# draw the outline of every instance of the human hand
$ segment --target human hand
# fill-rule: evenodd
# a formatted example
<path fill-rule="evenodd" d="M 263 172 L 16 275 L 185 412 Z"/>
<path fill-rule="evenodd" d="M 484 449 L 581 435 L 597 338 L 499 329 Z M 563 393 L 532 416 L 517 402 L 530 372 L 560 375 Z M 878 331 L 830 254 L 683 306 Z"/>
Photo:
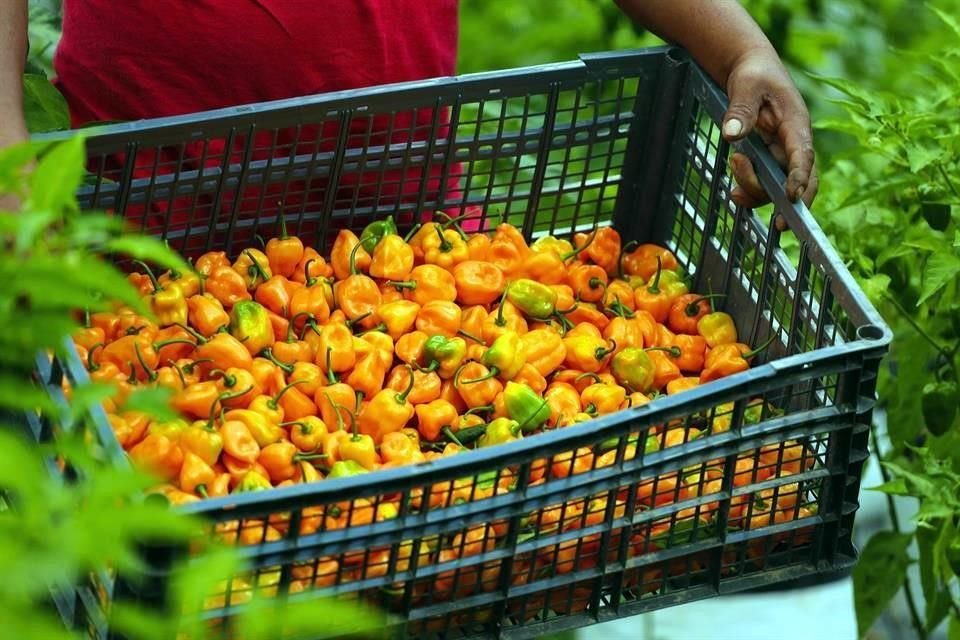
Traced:
<path fill-rule="evenodd" d="M 819 182 L 816 170 L 809 113 L 801 95 L 772 47 L 749 50 L 732 66 L 725 86 L 731 103 L 723 119 L 723 135 L 729 142 L 742 139 L 755 130 L 768 147 L 771 154 L 786 170 L 786 193 L 792 201 L 801 199 L 809 206 L 817 193 Z M 732 199 L 741 206 L 754 207 L 767 203 L 769 199 L 759 182 L 751 162 L 744 154 L 734 153 L 729 162 L 738 186 L 731 193 Z M 779 218 L 776 225 L 783 230 L 786 226 Z"/>

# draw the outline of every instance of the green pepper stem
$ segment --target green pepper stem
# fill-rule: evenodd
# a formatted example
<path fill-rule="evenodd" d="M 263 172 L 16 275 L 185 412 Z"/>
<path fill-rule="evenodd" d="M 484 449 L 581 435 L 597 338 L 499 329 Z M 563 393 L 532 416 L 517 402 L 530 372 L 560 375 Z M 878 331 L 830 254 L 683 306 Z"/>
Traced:
<path fill-rule="evenodd" d="M 353 247 L 350 253 L 349 260 L 349 271 L 351 275 L 357 275 L 358 273 L 356 266 L 356 255 L 358 250 L 362 247 L 362 243 L 358 240 L 357 244 Z"/>
<path fill-rule="evenodd" d="M 469 415 L 485 412 L 491 411 L 495 409 L 494 405 L 489 404 L 487 405 L 483 405 L 476 407 L 470 409 L 463 413 L 464 416 Z"/>
<path fill-rule="evenodd" d="M 440 240 L 439 250 L 444 253 L 452 251 L 453 246 L 445 237 L 443 234 L 443 230 L 439 225 L 434 225 L 434 229 L 435 229 Z"/>
<path fill-rule="evenodd" d="M 224 400 L 228 400 L 241 397 L 249 393 L 253 390 L 253 384 L 240 392 L 232 392 L 226 391 L 218 395 L 212 404 L 207 424 L 208 428 L 213 428 L 215 421 L 215 417 L 217 413 L 217 405 L 222 404 Z"/>
<path fill-rule="evenodd" d="M 280 399 L 285 393 L 296 385 L 301 384 L 309 382 L 305 380 L 297 380 L 291 382 L 282 388 L 271 400 L 271 409 L 275 409 Z"/>
<path fill-rule="evenodd" d="M 495 377 L 500 374 L 500 370 L 496 367 L 491 367 L 488 373 L 482 376 L 469 380 L 461 381 L 458 383 L 464 385 L 468 384 L 472 384 L 484 381 Z M 457 382 L 455 379 L 455 386 L 457 386 Z"/>
<path fill-rule="evenodd" d="M 372 315 L 371 311 L 360 315 L 355 318 L 347 319 L 346 323 L 348 327 L 353 328 L 353 326 L 361 322 Z"/>
<path fill-rule="evenodd" d="M 605 290 L 607 285 L 600 278 L 596 277 L 592 277 L 588 282 L 588 286 L 592 289 L 596 289 L 600 288 Z"/>
<path fill-rule="evenodd" d="M 176 371 L 183 386 L 185 388 L 187 385 L 184 374 L 180 366 L 176 364 L 173 360 L 169 360 L 170 367 Z"/>
<path fill-rule="evenodd" d="M 301 341 L 304 339 L 308 330 L 312 330 L 315 334 L 319 336 L 320 332 L 317 326 L 315 321 L 311 319 L 305 323 L 303 328 L 299 337 Z"/>
<path fill-rule="evenodd" d="M 386 332 L 387 328 L 388 328 L 386 324 L 381 322 L 375 326 L 365 330 L 355 333 L 356 336 L 362 336 L 368 333 L 375 332 Z"/>
<path fill-rule="evenodd" d="M 457 334 L 462 336 L 470 340 L 480 344 L 484 344 L 483 340 L 473 334 L 461 329 L 458 329 Z"/>
<path fill-rule="evenodd" d="M 180 338 L 176 338 L 153 343 L 153 347 L 155 350 L 159 350 L 165 346 L 176 344 L 185 344 L 190 345 L 194 347 L 198 346 L 197 343 L 189 341 L 190 340 Z"/>
<path fill-rule="evenodd" d="M 104 348 L 105 344 L 103 342 L 99 342 L 92 345 L 88 351 L 87 356 L 87 367 L 88 371 L 96 371 L 100 369 L 100 365 L 93 362 L 93 358 L 97 348 Z"/>
<path fill-rule="evenodd" d="M 503 294 L 498 305 L 498 311 L 497 316 L 495 320 L 495 325 L 501 327 L 506 326 L 506 321 L 503 315 L 503 310 L 504 304 L 506 300 L 507 294 L 507 290 L 505 289 Z"/>
<path fill-rule="evenodd" d="M 682 350 L 678 346 L 674 345 L 669 347 L 648 347 L 643 350 L 646 351 L 660 351 L 668 353 L 672 358 L 679 358 L 682 354 Z"/>
<path fill-rule="evenodd" d="M 451 441 L 462 448 L 466 448 L 462 442 L 460 441 L 452 430 L 450 426 L 444 425 L 441 430 L 444 435 Z"/>
<path fill-rule="evenodd" d="M 406 404 L 408 395 L 410 394 L 414 386 L 414 369 L 410 364 L 405 365 L 409 372 L 410 376 L 409 382 L 405 390 L 401 393 L 395 395 L 395 398 L 398 403 L 402 405 Z"/>
<path fill-rule="evenodd" d="M 205 342 L 206 338 L 201 334 L 192 328 L 188 326 L 181 323 L 172 323 L 176 326 L 182 329 L 197 340 L 201 344 Z"/>
<path fill-rule="evenodd" d="M 235 376 L 227 374 L 226 372 L 220 369 L 214 369 L 209 372 L 210 377 L 218 376 L 222 377 L 223 381 L 225 387 L 230 388 L 234 387 L 237 381 Z"/>
<path fill-rule="evenodd" d="M 91 316 L 89 308 L 84 308 L 84 328 L 91 328 Z"/>
<path fill-rule="evenodd" d="M 584 378 L 589 378 L 593 380 L 596 384 L 602 383 L 602 380 L 598 374 L 591 372 L 586 372 L 577 376 L 574 380 L 575 383 L 579 381 Z"/>
<path fill-rule="evenodd" d="M 204 498 L 208 498 L 209 496 L 208 492 L 206 488 L 205 484 L 199 484 L 195 486 L 195 490 L 197 494 Z"/>
<path fill-rule="evenodd" d="M 771 345 L 776 338 L 775 334 L 769 337 L 766 341 L 759 346 L 748 352 L 741 354 L 741 356 L 744 360 L 748 360 L 761 352 Z"/>
<path fill-rule="evenodd" d="M 278 219 L 280 224 L 281 232 L 281 239 L 286 239 L 289 237 L 287 232 L 286 219 L 286 215 L 278 212 Z"/>
<path fill-rule="evenodd" d="M 610 354 L 616 351 L 617 347 L 617 344 L 615 340 L 611 338 L 608 342 L 612 345 L 609 348 L 605 346 L 597 348 L 595 354 L 596 360 L 601 361 L 605 358 Z"/>
<path fill-rule="evenodd" d="M 400 281 L 389 280 L 385 283 L 399 290 L 406 289 L 414 290 L 417 288 L 417 284 L 416 280 Z"/>
<path fill-rule="evenodd" d="M 589 237 L 583 246 L 561 256 L 561 260 L 565 263 L 571 259 L 576 257 L 590 246 L 591 246 L 597 234 L 599 227 L 594 227 Z"/>
<path fill-rule="evenodd" d="M 469 213 L 463 214 L 457 217 L 452 217 L 442 211 L 435 211 L 436 214 L 446 219 L 442 226 L 444 230 L 453 226 L 463 240 L 467 240 L 467 235 L 459 224 L 462 221 L 468 219 L 472 215 Z"/>
<path fill-rule="evenodd" d="M 256 277 L 262 278 L 263 282 L 269 279 L 266 274 L 266 273 L 259 263 L 255 256 L 246 248 L 242 253 L 250 259 L 251 263 L 250 270 L 252 268 L 253 282 L 256 282 Z"/>
<path fill-rule="evenodd" d="M 635 249 L 640 244 L 635 240 L 629 242 L 622 246 L 618 259 L 618 279 L 622 280 L 626 279 L 623 267 L 623 263 L 625 255 Z"/>
<path fill-rule="evenodd" d="M 648 292 L 654 295 L 658 295 L 661 292 L 659 288 L 659 283 L 662 270 L 662 262 L 661 258 L 658 254 L 656 257 L 657 263 L 657 268 L 654 279 L 651 283 L 647 288 Z"/>
<path fill-rule="evenodd" d="M 192 374 L 196 366 L 196 365 L 207 362 L 212 362 L 212 359 L 208 358 L 202 358 L 194 360 L 183 367 L 184 371 L 188 374 Z"/>
<path fill-rule="evenodd" d="M 699 314 L 700 310 L 699 306 L 701 302 L 710 300 L 716 298 L 724 297 L 724 294 L 712 294 L 708 295 L 704 295 L 697 298 L 686 305 L 685 310 L 685 315 L 689 317 L 693 317 Z"/>
<path fill-rule="evenodd" d="M 150 280 L 153 287 L 153 292 L 156 293 L 163 290 L 158 281 L 154 273 L 150 267 L 144 262 L 140 260 L 133 260 L 132 262 L 143 268 Z"/>
<path fill-rule="evenodd" d="M 328 454 L 320 453 L 319 454 L 315 453 L 311 454 L 305 453 L 296 453 L 293 457 L 293 462 L 297 462 L 328 458 L 330 456 Z"/>
<path fill-rule="evenodd" d="M 326 352 L 325 357 L 326 369 L 327 369 L 326 373 L 329 384 L 335 384 L 339 382 L 339 380 L 335 373 L 333 372 L 331 364 L 331 356 L 333 349 L 328 346 Z"/>
<path fill-rule="evenodd" d="M 260 245 L 261 249 L 265 249 L 266 242 L 264 240 L 262 236 L 261 237 L 259 233 L 254 233 L 253 237 L 256 242 Z"/>
<path fill-rule="evenodd" d="M 276 359 L 272 352 L 272 348 L 268 347 L 260 351 L 260 356 L 266 358 L 276 366 L 288 374 L 292 373 L 294 370 L 293 366 L 282 362 Z"/>
<path fill-rule="evenodd" d="M 405 243 L 409 243 L 412 238 L 421 227 L 421 224 L 417 223 L 411 227 L 411 228 L 403 238 Z"/>
<path fill-rule="evenodd" d="M 314 286 L 318 280 L 317 278 L 313 278 L 310 274 L 310 265 L 316 261 L 314 258 L 310 258 L 305 264 L 304 269 L 304 278 L 305 286 L 310 287 Z"/>
<path fill-rule="evenodd" d="M 287 344 L 295 342 L 296 334 L 294 331 L 294 327 L 298 318 L 304 317 L 310 320 L 314 318 L 313 314 L 311 312 L 303 311 L 294 315 L 289 321 L 286 339 Z"/>
<path fill-rule="evenodd" d="M 157 373 L 152 370 L 145 362 L 141 353 L 138 342 L 134 342 L 134 350 L 138 361 L 147 376 L 148 381 L 153 382 L 157 379 Z"/>

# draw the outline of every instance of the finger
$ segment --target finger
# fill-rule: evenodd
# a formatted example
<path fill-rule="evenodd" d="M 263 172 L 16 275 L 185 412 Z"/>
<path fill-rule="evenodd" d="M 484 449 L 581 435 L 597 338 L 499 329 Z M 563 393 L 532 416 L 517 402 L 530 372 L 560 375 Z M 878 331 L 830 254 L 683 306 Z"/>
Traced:
<path fill-rule="evenodd" d="M 787 179 L 786 188 L 788 197 L 794 201 L 801 199 L 809 185 L 814 163 L 815 156 L 809 118 L 805 110 L 799 109 L 793 109 L 790 116 L 785 117 L 779 128 L 780 136 L 786 154 L 787 166 Z"/>
<path fill-rule="evenodd" d="M 733 200 L 742 206 L 755 207 L 768 202 L 769 198 L 761 185 L 750 160 L 744 154 L 736 153 L 731 156 L 730 161 L 731 168 L 738 186 L 731 194 Z"/>
<path fill-rule="evenodd" d="M 762 102 L 762 93 L 755 87 L 742 87 L 740 83 L 734 82 L 730 91 L 730 104 L 723 118 L 723 124 L 722 131 L 725 138 L 729 141 L 738 140 L 746 136 L 755 127 Z"/>
<path fill-rule="evenodd" d="M 803 192 L 802 199 L 808 208 L 810 208 L 819 190 L 819 174 L 815 163 L 807 186 Z"/>

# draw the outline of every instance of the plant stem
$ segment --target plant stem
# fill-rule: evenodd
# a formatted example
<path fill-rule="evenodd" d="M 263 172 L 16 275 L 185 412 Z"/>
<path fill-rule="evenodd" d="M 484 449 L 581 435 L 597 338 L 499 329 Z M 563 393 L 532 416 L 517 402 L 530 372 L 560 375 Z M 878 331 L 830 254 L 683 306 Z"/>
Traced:
<path fill-rule="evenodd" d="M 884 293 L 884 297 L 889 301 L 922 338 L 923 338 L 937 351 L 950 360 L 953 369 L 953 353 L 948 350 L 937 343 L 935 339 L 927 333 L 893 296 L 888 293 Z"/>
<path fill-rule="evenodd" d="M 955 197 L 960 197 L 960 193 L 950 179 L 949 175 L 944 167 L 942 162 L 938 161 L 936 164 L 948 187 Z"/>
<path fill-rule="evenodd" d="M 909 611 L 912 624 L 920 640 L 927 640 L 926 630 L 920 618 L 910 583 L 909 576 L 905 574 L 902 586 Z M 902 532 L 899 522 L 897 510 L 893 495 L 885 493 L 887 503 L 888 513 L 894 532 L 898 534 Z M 881 473 L 884 483 L 888 483 L 891 479 L 889 473 L 882 463 L 878 437 L 875 425 L 871 420 L 870 429 L 870 435 L 873 440 L 876 449 Z"/>

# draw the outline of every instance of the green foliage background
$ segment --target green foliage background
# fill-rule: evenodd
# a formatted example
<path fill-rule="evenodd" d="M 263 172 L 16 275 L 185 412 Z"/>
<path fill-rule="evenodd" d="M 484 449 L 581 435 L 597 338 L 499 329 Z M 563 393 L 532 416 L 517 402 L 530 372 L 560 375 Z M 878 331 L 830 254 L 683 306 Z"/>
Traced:
<path fill-rule="evenodd" d="M 881 406 L 887 413 L 888 435 L 882 442 L 889 481 L 881 488 L 889 494 L 916 497 L 920 504 L 916 532 L 884 532 L 867 544 L 855 576 L 860 632 L 866 632 L 902 582 L 909 562 L 919 562 L 925 609 L 914 613 L 915 632 L 920 637 L 949 620 L 950 637 L 960 637 L 960 608 L 951 549 L 960 547 L 957 463 L 960 459 L 960 417 L 957 413 L 957 361 L 960 338 L 960 132 L 960 27 L 960 0 L 879 0 L 869 3 L 853 0 L 749 0 L 743 2 L 783 56 L 808 102 L 817 130 L 816 147 L 823 184 L 813 212 L 859 281 L 895 331 L 896 338 L 880 378 Z M 459 70 L 464 73 L 571 59 L 578 53 L 657 44 L 658 39 L 625 19 L 613 3 L 602 0 L 526 0 L 522 2 L 461 1 Z M 49 73 L 58 30 L 58 0 L 31 0 L 28 108 L 38 129 L 56 128 L 64 109 L 38 79 Z M 947 401 L 936 411 L 922 411 L 936 383 Z"/>

